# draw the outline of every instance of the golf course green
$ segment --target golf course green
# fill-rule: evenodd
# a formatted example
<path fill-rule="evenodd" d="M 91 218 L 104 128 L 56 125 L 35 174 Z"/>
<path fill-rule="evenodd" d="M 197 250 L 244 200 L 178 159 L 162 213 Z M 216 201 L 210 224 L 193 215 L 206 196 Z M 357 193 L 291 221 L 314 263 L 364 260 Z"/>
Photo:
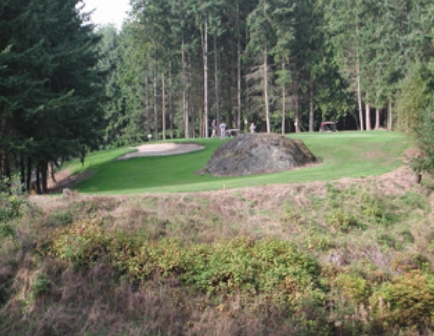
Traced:
<path fill-rule="evenodd" d="M 196 175 L 196 171 L 204 167 L 214 151 L 225 141 L 217 138 L 178 140 L 165 142 L 185 142 L 203 145 L 205 149 L 195 152 L 165 156 L 140 157 L 127 160 L 116 160 L 119 156 L 135 150 L 130 147 L 121 148 L 89 153 L 83 166 L 78 160 L 71 161 L 66 167 L 73 175 L 91 171 L 91 177 L 72 187 L 82 193 L 101 194 L 165 193 L 214 190 L 274 184 L 321 181 L 329 181 L 344 178 L 359 178 L 380 175 L 393 170 L 403 164 L 402 159 L 404 151 L 410 144 L 410 139 L 404 134 L 396 132 L 375 131 L 367 132 L 349 131 L 336 133 L 308 133 L 292 134 L 288 137 L 302 140 L 321 162 L 320 164 L 305 168 L 275 173 L 241 177 L 216 177 L 209 175 Z"/>

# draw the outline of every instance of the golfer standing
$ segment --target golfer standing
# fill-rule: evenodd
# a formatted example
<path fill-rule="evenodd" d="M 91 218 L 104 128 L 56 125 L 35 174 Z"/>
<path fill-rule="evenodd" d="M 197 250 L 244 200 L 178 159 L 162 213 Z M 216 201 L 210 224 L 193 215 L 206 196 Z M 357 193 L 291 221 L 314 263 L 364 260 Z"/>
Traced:
<path fill-rule="evenodd" d="M 226 131 L 226 125 L 222 122 L 219 127 L 220 127 L 221 137 L 221 139 L 225 139 Z"/>
<path fill-rule="evenodd" d="M 250 133 L 254 133 L 256 127 L 254 123 L 252 122 L 250 126 Z"/>

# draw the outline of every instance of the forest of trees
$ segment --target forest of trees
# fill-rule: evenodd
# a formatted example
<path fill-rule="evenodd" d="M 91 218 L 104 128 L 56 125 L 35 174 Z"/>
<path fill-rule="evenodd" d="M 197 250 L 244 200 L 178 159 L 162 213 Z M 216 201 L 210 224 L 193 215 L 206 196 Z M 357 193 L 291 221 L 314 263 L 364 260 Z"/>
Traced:
<path fill-rule="evenodd" d="M 106 142 L 117 146 L 146 140 L 149 133 L 156 139 L 179 137 L 209 137 L 211 120 L 223 121 L 231 128 L 243 129 L 253 120 L 262 132 L 286 132 L 315 131 L 322 120 L 338 121 L 341 129 L 369 130 L 382 128 L 407 130 L 415 127 L 420 119 L 421 96 L 428 97 L 421 86 L 426 84 L 431 74 L 433 50 L 434 4 L 426 0 L 390 0 L 386 1 L 334 0 L 231 0 L 133 0 L 131 12 L 120 33 L 113 27 L 100 27 L 99 32 L 104 36 L 103 51 L 108 54 L 104 66 L 112 72 L 106 89 L 110 99 L 104 107 L 107 121 Z"/>
<path fill-rule="evenodd" d="M 33 185 L 37 193 L 46 192 L 48 168 L 72 157 L 84 158 L 87 151 L 107 146 L 118 146 L 146 141 L 149 133 L 155 139 L 209 137 L 212 118 L 243 131 L 253 120 L 258 131 L 284 133 L 316 130 L 321 121 L 328 120 L 338 122 L 341 129 L 369 130 L 382 128 L 408 131 L 415 130 L 433 105 L 434 79 L 434 2 L 426 0 L 292 0 L 131 0 L 132 9 L 120 32 L 112 25 L 97 27 L 89 23 L 89 13 L 83 13 L 81 0 L 3 0 L 0 4 L 0 166 L 0 179 L 18 173 L 25 190 L 30 191 Z"/>
<path fill-rule="evenodd" d="M 76 0 L 1 0 L 0 5 L 0 177 L 10 179 L 12 174 L 19 174 L 24 189 L 29 191 L 33 188 L 38 193 L 47 192 L 47 177 L 49 164 L 55 165 L 70 157 L 84 157 L 87 150 L 98 147 L 101 142 L 103 133 L 101 127 L 104 123 L 104 114 L 101 105 L 104 95 L 104 78 L 97 66 L 100 56 L 98 50 L 100 38 L 94 31 L 94 26 L 87 24 L 88 18 L 85 14 L 81 14 L 80 2 Z"/>

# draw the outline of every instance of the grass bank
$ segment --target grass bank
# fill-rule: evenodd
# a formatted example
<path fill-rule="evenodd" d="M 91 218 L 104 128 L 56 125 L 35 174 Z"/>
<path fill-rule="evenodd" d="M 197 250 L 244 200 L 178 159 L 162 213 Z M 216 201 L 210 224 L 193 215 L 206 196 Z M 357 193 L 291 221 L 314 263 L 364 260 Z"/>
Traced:
<path fill-rule="evenodd" d="M 155 193 L 166 192 L 179 192 L 213 190 L 286 183 L 321 181 L 330 181 L 342 178 L 356 178 L 379 175 L 394 169 L 402 164 L 401 157 L 409 142 L 404 134 L 392 132 L 373 131 L 367 132 L 315 133 L 292 134 L 291 137 L 303 140 L 315 156 L 323 160 L 322 164 L 313 167 L 277 173 L 242 177 L 225 178 L 208 175 L 199 176 L 194 173 L 204 167 L 212 154 L 222 143 L 220 139 L 192 139 L 188 142 L 194 142 L 205 146 L 204 150 L 192 153 L 162 157 L 148 157 L 136 158 L 118 162 L 115 158 L 133 149 L 125 148 L 89 154 L 83 167 L 77 162 L 72 162 L 68 168 L 75 173 L 92 170 L 94 173 L 91 178 L 75 186 L 79 192 L 97 194 L 126 194 L 149 192 Z"/>
<path fill-rule="evenodd" d="M 33 197 L 28 201 L 3 194 L 0 216 L 0 335 L 246 335 L 301 335 L 305 336 L 364 335 L 432 335 L 434 328 L 434 232 L 432 226 L 432 188 L 408 184 L 410 172 L 403 171 L 400 175 L 389 175 L 352 181 L 301 183 L 211 192 L 108 196 Z"/>

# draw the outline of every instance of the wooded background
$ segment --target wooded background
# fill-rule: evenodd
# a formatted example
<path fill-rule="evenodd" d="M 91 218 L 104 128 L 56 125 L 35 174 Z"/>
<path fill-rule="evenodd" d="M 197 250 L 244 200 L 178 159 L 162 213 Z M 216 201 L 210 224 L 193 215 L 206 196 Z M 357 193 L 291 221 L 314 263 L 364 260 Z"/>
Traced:
<path fill-rule="evenodd" d="M 0 177 L 8 177 L 18 172 L 25 190 L 47 191 L 46 181 L 49 168 L 71 157 L 84 158 L 87 151 L 110 146 L 119 146 L 147 141 L 150 133 L 154 139 L 209 137 L 211 121 L 225 122 L 229 128 L 247 129 L 251 122 L 255 122 L 257 131 L 284 133 L 317 130 L 321 121 L 331 120 L 339 123 L 339 128 L 366 130 L 383 128 L 410 131 L 417 130 L 424 114 L 429 114 L 434 90 L 433 71 L 434 4 L 427 0 L 390 0 L 384 1 L 362 0 L 208 0 L 131 0 L 132 10 L 120 31 L 113 26 L 96 27 L 89 22 L 89 13 L 83 13 L 81 0 L 2 0 L 0 8 Z"/>

